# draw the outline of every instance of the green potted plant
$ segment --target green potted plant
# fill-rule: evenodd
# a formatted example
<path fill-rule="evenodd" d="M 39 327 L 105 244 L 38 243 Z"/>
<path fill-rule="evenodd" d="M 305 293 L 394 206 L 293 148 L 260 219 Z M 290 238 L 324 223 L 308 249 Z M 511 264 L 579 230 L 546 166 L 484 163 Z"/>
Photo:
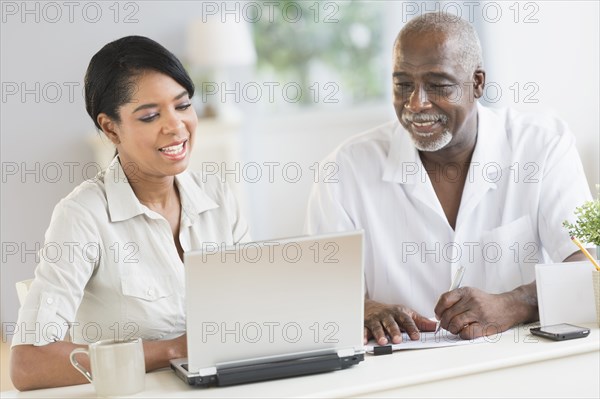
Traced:
<path fill-rule="evenodd" d="M 563 224 L 569 231 L 570 235 L 575 237 L 584 243 L 596 245 L 596 259 L 600 258 L 600 185 L 597 185 L 598 197 L 594 200 L 585 202 L 584 204 L 576 208 L 574 213 L 577 218 L 574 224 L 565 220 Z"/>
<path fill-rule="evenodd" d="M 596 245 L 596 259 L 600 259 L 600 185 L 596 185 L 598 193 L 596 200 L 588 201 L 575 209 L 575 214 L 577 218 L 574 224 L 564 221 L 563 224 L 569 231 L 570 235 L 586 243 Z M 592 270 L 592 280 L 595 302 L 597 322 L 600 327 L 600 270 L 596 264 L 596 270 Z"/>

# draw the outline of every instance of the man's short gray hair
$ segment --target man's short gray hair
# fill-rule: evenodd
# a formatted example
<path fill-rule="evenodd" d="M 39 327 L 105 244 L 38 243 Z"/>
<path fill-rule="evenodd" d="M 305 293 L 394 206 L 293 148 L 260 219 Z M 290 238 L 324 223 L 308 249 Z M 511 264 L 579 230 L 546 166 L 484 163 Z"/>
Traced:
<path fill-rule="evenodd" d="M 478 68 L 483 68 L 483 61 L 481 45 L 477 33 L 471 24 L 458 16 L 453 14 L 442 12 L 435 12 L 431 13 L 426 13 L 412 19 L 402 28 L 396 40 L 395 45 L 396 45 L 401 36 L 408 34 L 419 34 L 432 31 L 445 34 L 449 40 L 453 40 L 457 42 L 461 53 L 459 58 L 459 62 L 463 69 L 468 73 L 472 73 Z"/>

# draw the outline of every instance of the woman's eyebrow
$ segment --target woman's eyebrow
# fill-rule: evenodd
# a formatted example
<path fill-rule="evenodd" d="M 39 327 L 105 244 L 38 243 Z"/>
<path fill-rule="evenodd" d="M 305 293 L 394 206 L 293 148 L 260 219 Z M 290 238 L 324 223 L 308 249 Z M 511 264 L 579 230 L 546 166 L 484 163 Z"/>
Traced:
<path fill-rule="evenodd" d="M 154 103 L 147 103 L 149 104 L 145 104 L 141 105 L 134 109 L 132 113 L 135 113 L 141 110 L 149 108 L 153 108 L 158 106 L 158 104 Z M 188 92 L 185 90 L 182 92 L 173 99 L 173 100 L 177 100 L 185 96 L 186 95 L 188 95 Z"/>
<path fill-rule="evenodd" d="M 177 100 L 185 96 L 185 95 L 189 95 L 187 91 L 188 90 L 185 90 L 182 92 L 173 99 L 176 100 Z"/>

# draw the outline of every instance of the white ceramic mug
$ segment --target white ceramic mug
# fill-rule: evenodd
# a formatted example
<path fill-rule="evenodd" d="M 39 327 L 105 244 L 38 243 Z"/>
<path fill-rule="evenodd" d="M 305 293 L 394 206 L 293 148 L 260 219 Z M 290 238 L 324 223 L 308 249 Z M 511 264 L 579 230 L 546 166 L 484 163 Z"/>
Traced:
<path fill-rule="evenodd" d="M 127 341 L 109 340 L 100 341 L 90 344 L 88 348 L 77 348 L 70 353 L 70 363 L 92 383 L 98 396 L 115 396 L 130 395 L 144 390 L 145 376 L 145 364 L 143 348 L 141 339 L 136 339 Z M 79 353 L 88 355 L 90 359 L 90 370 L 85 369 L 74 357 Z"/>

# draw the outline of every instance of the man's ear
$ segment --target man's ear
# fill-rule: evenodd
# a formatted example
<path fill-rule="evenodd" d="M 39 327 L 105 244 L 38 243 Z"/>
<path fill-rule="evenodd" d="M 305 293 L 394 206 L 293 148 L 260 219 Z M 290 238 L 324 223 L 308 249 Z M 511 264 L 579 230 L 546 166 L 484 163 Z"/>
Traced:
<path fill-rule="evenodd" d="M 475 98 L 479 98 L 483 96 L 483 91 L 484 91 L 486 75 L 485 71 L 481 68 L 477 68 L 474 73 L 473 76 L 473 86 L 474 84 L 473 90 L 474 96 Z"/>
<path fill-rule="evenodd" d="M 109 116 L 104 113 L 100 113 L 97 118 L 97 121 L 101 128 L 103 132 L 114 145 L 120 144 L 120 140 L 119 135 L 118 126 Z"/>

